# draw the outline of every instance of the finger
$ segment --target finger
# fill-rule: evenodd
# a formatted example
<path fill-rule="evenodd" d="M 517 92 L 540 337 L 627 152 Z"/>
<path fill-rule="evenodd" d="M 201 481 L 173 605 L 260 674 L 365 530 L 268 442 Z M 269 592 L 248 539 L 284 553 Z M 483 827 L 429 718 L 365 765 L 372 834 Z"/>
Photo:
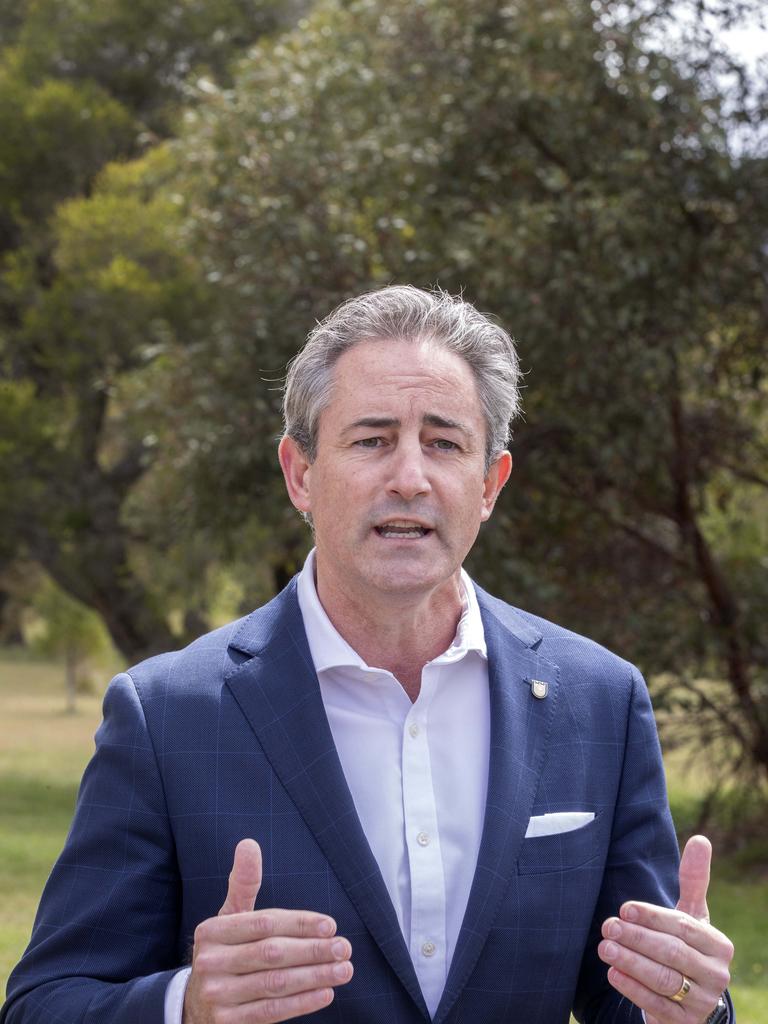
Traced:
<path fill-rule="evenodd" d="M 334 988 L 324 988 L 282 998 L 278 997 L 273 997 L 259 1003 L 251 1004 L 254 1008 L 255 1012 L 243 1018 L 239 1016 L 242 1010 L 235 1011 L 238 1015 L 238 1020 L 242 1019 L 262 1024 L 272 1024 L 317 1012 L 327 1006 L 334 1000 Z"/>
<path fill-rule="evenodd" d="M 236 914 L 229 914 L 204 921 L 196 931 L 196 941 L 202 939 L 223 944 L 236 944 L 256 942 L 272 937 L 281 937 L 316 939 L 330 939 L 335 935 L 336 923 L 332 917 L 311 911 L 300 911 L 277 909 L 267 909 Z"/>
<path fill-rule="evenodd" d="M 691 974 L 653 960 L 610 940 L 603 940 L 598 946 L 598 954 L 602 960 L 618 970 L 622 975 L 633 980 L 650 993 L 663 997 L 669 1001 L 680 989 L 683 975 L 690 979 Z M 685 1008 L 693 1012 L 703 1020 L 718 998 L 720 989 L 716 992 L 692 982 L 691 989 L 685 1000 Z"/>
<path fill-rule="evenodd" d="M 203 965 L 206 971 L 213 973 L 249 974 L 269 970 L 348 961 L 353 953 L 349 941 L 340 937 L 330 940 L 309 940 L 277 936 L 262 941 L 235 945 L 212 945 L 207 948 Z"/>
<path fill-rule="evenodd" d="M 680 935 L 651 929 L 615 918 L 609 918 L 603 923 L 602 934 L 604 939 L 615 942 L 626 948 L 641 954 L 658 963 L 667 965 L 682 973 L 699 977 L 704 976 L 711 968 L 712 961 L 722 957 L 728 952 L 725 937 L 720 935 L 715 929 L 711 929 L 712 934 L 706 937 L 712 941 L 705 951 L 685 941 Z M 699 939 L 699 946 L 703 942 Z"/>
<path fill-rule="evenodd" d="M 236 846 L 232 870 L 230 874 L 226 899 L 219 912 L 220 916 L 253 911 L 262 880 L 262 860 L 260 846 L 254 839 L 243 839 Z"/>
<path fill-rule="evenodd" d="M 283 998 L 293 995 L 346 984 L 352 979 L 354 965 L 348 960 L 333 963 L 258 971 L 219 978 L 220 989 L 216 994 L 216 1005 L 233 1007 L 272 998 Z"/>
<path fill-rule="evenodd" d="M 624 904 L 620 909 L 620 921 L 640 926 L 650 931 L 675 936 L 687 945 L 707 956 L 719 958 L 726 955 L 731 944 L 727 937 L 706 922 L 697 920 L 682 911 L 634 901 Z"/>
<path fill-rule="evenodd" d="M 682 1005 L 673 1001 L 650 990 L 640 982 L 614 967 L 610 967 L 607 974 L 608 981 L 615 989 L 632 1002 L 636 1006 L 664 1024 L 683 1024 L 691 1019 L 686 1010 Z M 686 998 L 686 1006 L 690 1005 Z"/>
<path fill-rule="evenodd" d="M 682 855 L 679 871 L 680 895 L 677 905 L 678 909 L 700 920 L 709 921 L 709 913 L 706 900 L 709 882 L 712 853 L 711 843 L 704 835 L 695 835 L 688 840 Z"/>

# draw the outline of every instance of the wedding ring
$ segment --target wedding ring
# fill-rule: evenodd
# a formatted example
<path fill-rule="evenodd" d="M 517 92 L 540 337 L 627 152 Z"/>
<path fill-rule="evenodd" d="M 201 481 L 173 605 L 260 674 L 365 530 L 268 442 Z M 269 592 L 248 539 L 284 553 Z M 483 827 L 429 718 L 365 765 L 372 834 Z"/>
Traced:
<path fill-rule="evenodd" d="M 682 983 L 679 989 L 676 993 L 669 997 L 673 1001 L 681 1004 L 691 989 L 691 981 L 684 975 L 682 975 Z"/>

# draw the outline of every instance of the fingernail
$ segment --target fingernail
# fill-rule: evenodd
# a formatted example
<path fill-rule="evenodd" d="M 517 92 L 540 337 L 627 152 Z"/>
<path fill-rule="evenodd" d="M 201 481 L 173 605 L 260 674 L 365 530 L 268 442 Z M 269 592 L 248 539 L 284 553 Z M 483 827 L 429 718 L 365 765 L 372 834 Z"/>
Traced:
<path fill-rule="evenodd" d="M 334 931 L 334 923 L 330 920 L 326 919 L 321 921 L 318 927 L 319 932 L 321 936 L 331 936 Z"/>
<path fill-rule="evenodd" d="M 618 947 L 612 942 L 609 941 L 604 943 L 603 948 L 603 959 L 612 960 L 618 955 Z"/>
<path fill-rule="evenodd" d="M 638 912 L 636 907 L 630 904 L 623 908 L 623 916 L 625 920 L 632 921 L 636 921 L 638 918 Z"/>
<path fill-rule="evenodd" d="M 333 970 L 333 974 L 334 978 L 340 981 L 346 980 L 349 972 L 349 966 L 348 962 L 345 962 L 334 965 Z"/>
<path fill-rule="evenodd" d="M 346 958 L 347 954 L 347 944 L 342 940 L 338 940 L 332 944 L 331 950 L 335 958 L 340 960 Z"/>
<path fill-rule="evenodd" d="M 616 921 L 611 921 L 606 928 L 606 937 L 615 939 L 619 939 L 621 935 L 621 929 L 620 924 Z"/>

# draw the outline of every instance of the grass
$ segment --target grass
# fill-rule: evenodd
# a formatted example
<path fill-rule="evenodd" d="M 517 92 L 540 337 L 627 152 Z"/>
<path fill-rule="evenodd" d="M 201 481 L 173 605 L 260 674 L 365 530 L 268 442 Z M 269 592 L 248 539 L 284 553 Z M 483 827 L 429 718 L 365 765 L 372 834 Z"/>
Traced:
<path fill-rule="evenodd" d="M 66 714 L 62 668 L 6 654 L 0 661 L 0 783 L 0 907 L 0 991 L 4 991 L 6 977 L 28 941 L 37 901 L 52 864 L 61 847 L 70 820 L 82 771 L 93 749 L 93 734 L 100 719 L 100 697 L 80 697 L 77 714 Z"/>
<path fill-rule="evenodd" d="M 708 902 L 712 923 L 732 939 L 736 951 L 731 967 L 732 982 L 730 988 L 739 1024 L 768 1024 L 768 829 L 765 822 L 766 800 L 760 802 L 753 791 L 746 794 L 734 789 L 723 795 L 712 814 L 712 823 L 704 829 L 713 842 L 713 867 Z M 706 757 L 693 755 L 689 749 L 664 755 L 670 804 L 679 834 L 684 836 L 693 832 L 710 774 Z"/>
<path fill-rule="evenodd" d="M 0 824 L 0 989 L 4 991 L 6 977 L 27 944 L 40 891 L 67 832 L 81 773 L 93 749 L 93 734 L 100 719 L 100 697 L 81 697 L 76 715 L 65 714 L 63 670 L 58 666 L 4 651 L 0 657 Z M 768 1024 L 768 835 L 745 843 L 715 839 L 715 863 L 709 903 L 713 922 L 733 939 L 737 952 L 732 971 L 732 992 L 740 1024 Z M 670 798 L 674 815 L 685 831 L 694 820 L 703 785 L 702 765 L 686 773 L 680 755 L 667 758 Z"/>

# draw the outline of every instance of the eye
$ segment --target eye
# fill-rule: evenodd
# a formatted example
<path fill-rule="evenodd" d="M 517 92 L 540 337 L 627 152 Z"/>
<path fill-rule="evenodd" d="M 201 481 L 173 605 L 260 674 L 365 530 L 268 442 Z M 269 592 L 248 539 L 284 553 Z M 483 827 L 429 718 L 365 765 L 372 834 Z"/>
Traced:
<path fill-rule="evenodd" d="M 433 446 L 442 451 L 448 451 L 457 450 L 459 446 L 455 442 L 445 439 L 437 439 L 432 442 Z"/>
<path fill-rule="evenodd" d="M 373 449 L 378 447 L 384 443 L 383 438 L 379 437 L 366 437 L 358 440 L 354 442 L 354 445 L 363 448 Z"/>

